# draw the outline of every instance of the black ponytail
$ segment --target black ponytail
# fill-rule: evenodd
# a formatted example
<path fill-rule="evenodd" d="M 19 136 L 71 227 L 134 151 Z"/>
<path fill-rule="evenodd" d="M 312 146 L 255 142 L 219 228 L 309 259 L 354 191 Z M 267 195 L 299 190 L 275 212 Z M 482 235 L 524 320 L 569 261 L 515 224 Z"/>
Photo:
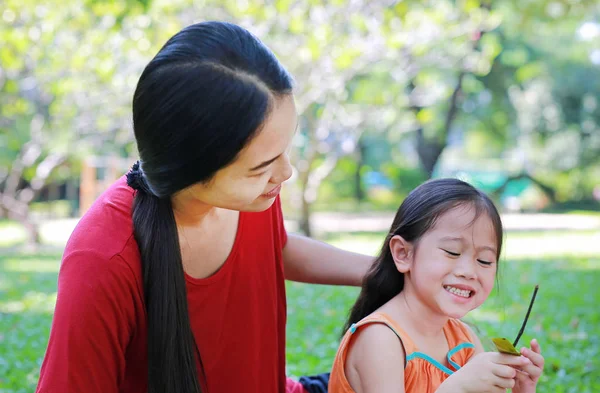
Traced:
<path fill-rule="evenodd" d="M 135 198 L 133 209 L 133 220 L 135 237 L 141 252 L 146 311 L 149 317 L 148 332 L 148 352 L 149 366 L 148 373 L 149 393 L 168 392 L 201 392 L 196 371 L 196 346 L 190 326 L 184 275 L 177 231 L 170 199 L 157 197 L 138 190 Z"/>
<path fill-rule="evenodd" d="M 146 180 L 138 160 L 127 175 L 127 184 L 136 190 L 132 214 L 134 233 L 141 255 L 145 302 L 147 316 L 161 316 L 148 321 L 148 356 L 149 362 L 148 377 L 149 393 L 174 391 L 179 392 L 201 392 L 196 370 L 196 360 L 201 361 L 191 328 L 186 297 L 186 288 L 177 228 L 170 198 L 160 198 L 155 195 Z M 184 374 L 180 370 L 188 370 Z"/>

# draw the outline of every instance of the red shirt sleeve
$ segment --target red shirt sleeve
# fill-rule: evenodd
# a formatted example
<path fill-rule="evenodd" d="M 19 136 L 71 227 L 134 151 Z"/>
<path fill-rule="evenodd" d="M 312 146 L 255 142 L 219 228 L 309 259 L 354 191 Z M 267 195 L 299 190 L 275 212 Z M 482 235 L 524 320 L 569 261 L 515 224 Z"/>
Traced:
<path fill-rule="evenodd" d="M 119 255 L 108 260 L 89 252 L 79 252 L 75 251 L 64 258 L 59 272 L 57 301 L 47 350 L 41 369 L 39 382 L 36 393 L 70 392 L 105 393 L 117 393 L 119 385 L 123 379 L 125 367 L 125 352 L 134 327 L 135 309 L 132 295 L 137 292 L 134 275 L 131 269 Z"/>

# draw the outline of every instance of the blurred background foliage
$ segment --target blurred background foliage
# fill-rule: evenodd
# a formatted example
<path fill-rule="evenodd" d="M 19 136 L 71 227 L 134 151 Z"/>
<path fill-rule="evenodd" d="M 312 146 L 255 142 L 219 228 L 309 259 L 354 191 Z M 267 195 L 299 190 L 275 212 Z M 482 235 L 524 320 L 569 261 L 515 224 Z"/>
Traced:
<path fill-rule="evenodd" d="M 31 202 L 59 199 L 70 201 L 68 215 L 80 214 L 78 200 L 82 163 L 94 157 L 121 158 L 118 174 L 124 172 L 136 154 L 131 131 L 130 101 L 140 71 L 166 40 L 185 25 L 208 19 L 228 20 L 247 27 L 267 43 L 296 78 L 296 95 L 301 123 L 293 154 L 295 174 L 284 195 L 288 214 L 298 217 L 302 229 L 309 234 L 311 211 L 344 208 L 351 210 L 394 209 L 401 198 L 416 185 L 432 176 L 461 176 L 496 195 L 503 206 L 516 211 L 567 208 L 598 208 L 600 173 L 600 77 L 600 31 L 598 2 L 585 0 L 473 1 L 358 1 L 354 0 L 202 1 L 122 1 L 68 0 L 64 1 L 4 0 L 0 16 L 0 205 L 2 213 L 25 223 L 35 239 L 35 220 L 31 216 Z"/>

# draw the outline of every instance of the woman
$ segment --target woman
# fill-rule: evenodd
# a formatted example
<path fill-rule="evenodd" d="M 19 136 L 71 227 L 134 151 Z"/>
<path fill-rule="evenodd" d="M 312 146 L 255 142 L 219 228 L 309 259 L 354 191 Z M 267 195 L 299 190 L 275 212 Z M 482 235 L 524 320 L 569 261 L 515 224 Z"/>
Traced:
<path fill-rule="evenodd" d="M 133 98 L 133 123 L 140 159 L 128 174 L 103 194 L 81 220 L 67 244 L 59 275 L 57 302 L 48 347 L 41 371 L 38 392 L 139 393 L 220 393 L 243 392 L 280 393 L 302 389 L 285 376 L 285 333 L 286 305 L 284 279 L 321 284 L 358 285 L 373 258 L 343 251 L 304 237 L 286 234 L 278 195 L 282 184 L 292 173 L 287 152 L 298 123 L 292 92 L 291 78 L 265 45 L 247 31 L 230 23 L 208 22 L 187 27 L 170 39 L 143 71 Z"/>

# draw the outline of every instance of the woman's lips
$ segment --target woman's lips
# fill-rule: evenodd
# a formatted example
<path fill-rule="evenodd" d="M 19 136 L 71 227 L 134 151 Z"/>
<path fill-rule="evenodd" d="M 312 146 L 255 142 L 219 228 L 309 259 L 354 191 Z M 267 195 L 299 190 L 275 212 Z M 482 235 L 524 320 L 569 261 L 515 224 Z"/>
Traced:
<path fill-rule="evenodd" d="M 279 185 L 267 193 L 263 194 L 262 196 L 266 198 L 273 198 L 277 196 L 280 192 L 281 188 L 281 185 Z"/>

